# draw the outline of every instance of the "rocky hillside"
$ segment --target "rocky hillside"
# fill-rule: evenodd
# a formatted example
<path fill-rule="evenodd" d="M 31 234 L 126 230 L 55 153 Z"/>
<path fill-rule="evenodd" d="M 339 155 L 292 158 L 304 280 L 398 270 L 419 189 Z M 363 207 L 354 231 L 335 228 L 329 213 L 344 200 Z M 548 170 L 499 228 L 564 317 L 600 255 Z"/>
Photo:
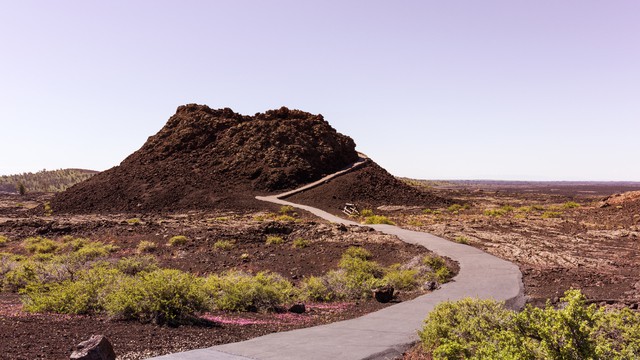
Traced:
<path fill-rule="evenodd" d="M 261 206 L 253 198 L 255 194 L 276 192 L 297 187 L 343 168 L 357 160 L 354 141 L 347 136 L 340 134 L 325 121 L 322 116 L 285 108 L 249 116 L 240 115 L 227 108 L 215 110 L 203 105 L 189 104 L 178 108 L 176 113 L 157 134 L 149 138 L 143 147 L 128 157 L 118 166 L 103 172 L 55 197 L 51 204 L 56 213 L 163 211 L 187 209 L 230 208 L 253 208 Z"/>

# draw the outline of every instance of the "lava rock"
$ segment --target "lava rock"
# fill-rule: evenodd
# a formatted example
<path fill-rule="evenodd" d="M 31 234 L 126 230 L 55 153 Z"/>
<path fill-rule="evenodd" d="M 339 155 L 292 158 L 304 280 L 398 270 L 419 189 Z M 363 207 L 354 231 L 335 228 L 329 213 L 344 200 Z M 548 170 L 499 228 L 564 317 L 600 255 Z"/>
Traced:
<path fill-rule="evenodd" d="M 112 346 L 107 337 L 103 335 L 92 335 L 90 339 L 82 342 L 76 346 L 76 350 L 71 354 L 70 359 L 73 360 L 115 360 L 116 356 Z"/>
<path fill-rule="evenodd" d="M 423 288 L 423 289 L 428 291 L 432 291 L 436 290 L 439 286 L 438 282 L 434 281 L 428 281 L 424 283 Z"/>
<path fill-rule="evenodd" d="M 394 292 L 394 288 L 390 286 L 384 286 L 380 288 L 378 288 L 373 290 L 373 295 L 376 300 L 381 303 L 386 303 L 390 302 L 393 298 Z"/>
<path fill-rule="evenodd" d="M 297 304 L 293 304 L 289 309 L 289 312 L 299 314 L 305 313 L 306 311 L 306 309 L 305 304 L 301 303 L 295 303 Z"/>

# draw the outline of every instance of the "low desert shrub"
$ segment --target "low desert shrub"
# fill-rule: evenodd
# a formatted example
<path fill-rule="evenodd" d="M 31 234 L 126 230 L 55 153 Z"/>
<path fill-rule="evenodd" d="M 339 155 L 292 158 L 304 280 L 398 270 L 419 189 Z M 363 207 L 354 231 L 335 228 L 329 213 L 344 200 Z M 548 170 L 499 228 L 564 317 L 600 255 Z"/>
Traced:
<path fill-rule="evenodd" d="M 559 218 L 562 214 L 561 212 L 553 211 L 546 211 L 542 213 L 541 218 L 547 219 L 548 218 Z"/>
<path fill-rule="evenodd" d="M 233 249 L 235 245 L 234 241 L 228 240 L 219 240 L 214 243 L 213 248 L 216 250 L 220 250 L 227 251 Z"/>
<path fill-rule="evenodd" d="M 188 238 L 185 236 L 181 235 L 177 235 L 170 238 L 168 242 L 168 245 L 173 246 L 180 246 L 184 245 L 188 242 Z"/>
<path fill-rule="evenodd" d="M 173 269 L 162 269 L 157 271 L 139 273 L 139 276 L 123 278 L 105 298 L 104 307 L 108 314 L 114 317 L 124 319 L 131 319 L 159 324 L 176 325 L 187 322 L 210 307 L 209 299 L 202 285 L 203 281 L 191 274 Z"/>
<path fill-rule="evenodd" d="M 292 206 L 288 205 L 284 205 L 280 207 L 279 212 L 279 213 L 283 215 L 287 215 L 289 213 L 294 211 L 294 209 Z"/>
<path fill-rule="evenodd" d="M 579 207 L 582 206 L 578 203 L 573 201 L 567 201 L 569 202 L 565 202 L 562 206 L 562 208 L 566 209 L 570 209 Z"/>
<path fill-rule="evenodd" d="M 140 218 L 131 218 L 126 220 L 126 222 L 130 225 L 137 225 L 142 223 L 140 222 L 142 222 Z"/>
<path fill-rule="evenodd" d="M 8 237 L 1 235 L 0 236 L 0 247 L 2 247 L 6 245 L 9 241 Z"/>
<path fill-rule="evenodd" d="M 137 247 L 137 251 L 140 253 L 151 253 L 156 251 L 158 247 L 156 243 L 150 241 L 144 240 L 139 243 Z"/>
<path fill-rule="evenodd" d="M 113 285 L 122 281 L 123 276 L 119 271 L 103 266 L 97 266 L 89 270 L 82 272 L 76 280 L 65 280 L 61 282 L 46 283 L 40 282 L 30 282 L 22 292 L 24 309 L 29 312 L 48 312 L 72 314 L 86 314 L 98 312 L 103 308 L 105 296 Z"/>
<path fill-rule="evenodd" d="M 115 268 L 121 272 L 127 275 L 132 276 L 142 272 L 152 272 L 158 270 L 158 263 L 155 257 L 148 255 L 138 256 L 126 257 L 119 259 L 115 265 Z"/>
<path fill-rule="evenodd" d="M 205 281 L 205 288 L 207 293 L 212 297 L 215 308 L 228 311 L 250 311 L 269 310 L 288 301 L 295 293 L 295 289 L 292 284 L 281 276 L 277 274 L 266 272 L 261 272 L 254 276 L 246 273 L 234 270 L 220 275 L 213 275 L 208 277 Z"/>
<path fill-rule="evenodd" d="M 395 223 L 385 216 L 379 215 L 374 215 L 366 217 L 364 223 L 367 224 L 382 224 L 395 225 Z"/>
<path fill-rule="evenodd" d="M 297 248 L 299 249 L 308 247 L 310 244 L 311 243 L 307 240 L 303 238 L 297 238 L 293 240 L 292 246 L 293 248 Z"/>
<path fill-rule="evenodd" d="M 468 237 L 464 236 L 458 236 L 454 238 L 454 241 L 458 243 L 468 245 L 470 242 Z"/>
<path fill-rule="evenodd" d="M 399 266 L 393 266 L 388 269 L 386 273 L 382 279 L 382 282 L 386 285 L 392 286 L 395 290 L 412 290 L 421 284 L 421 279 L 418 275 L 418 270 L 414 269 L 400 269 Z"/>
<path fill-rule="evenodd" d="M 289 215 L 284 214 L 276 217 L 275 220 L 281 222 L 295 222 L 296 220 L 297 219 Z"/>
<path fill-rule="evenodd" d="M 627 309 L 619 310 L 608 310 L 591 305 L 587 306 L 583 295 L 578 290 L 568 290 L 562 300 L 564 305 L 557 310 L 549 304 L 543 309 L 528 306 L 520 313 L 505 309 L 502 304 L 491 300 L 464 299 L 460 301 L 441 303 L 429 314 L 422 329 L 419 333 L 424 350 L 435 359 L 579 359 L 634 359 L 640 357 L 640 315 Z"/>
<path fill-rule="evenodd" d="M 26 250 L 32 253 L 37 254 L 52 253 L 56 251 L 59 247 L 58 243 L 50 239 L 42 237 L 32 237 L 25 239 L 23 243 Z"/>
<path fill-rule="evenodd" d="M 271 235 L 266 238 L 266 244 L 271 245 L 277 245 L 285 243 L 283 238 L 279 236 Z"/>
<path fill-rule="evenodd" d="M 360 214 L 361 216 L 366 218 L 367 217 L 373 216 L 375 215 L 373 211 L 370 209 L 364 209 L 360 211 Z"/>
<path fill-rule="evenodd" d="M 369 251 L 362 247 L 356 246 L 350 246 L 343 254 L 342 258 L 344 259 L 346 257 L 358 258 L 363 260 L 367 260 L 371 259 L 372 255 Z"/>
<path fill-rule="evenodd" d="M 322 277 L 311 276 L 302 280 L 301 289 L 301 297 L 305 300 L 326 302 L 334 300 L 337 296 L 328 286 L 327 281 Z"/>

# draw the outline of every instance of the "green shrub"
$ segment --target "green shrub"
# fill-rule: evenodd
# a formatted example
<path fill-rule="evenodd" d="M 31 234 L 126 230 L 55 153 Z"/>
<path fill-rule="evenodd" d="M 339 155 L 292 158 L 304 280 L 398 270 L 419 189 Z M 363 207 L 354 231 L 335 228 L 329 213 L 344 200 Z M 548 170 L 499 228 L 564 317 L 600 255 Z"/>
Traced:
<path fill-rule="evenodd" d="M 367 217 L 373 216 L 375 215 L 373 211 L 370 209 L 363 209 L 360 213 L 361 216 L 366 218 Z"/>
<path fill-rule="evenodd" d="M 441 268 L 446 267 L 446 263 L 444 259 L 440 257 L 436 256 L 427 255 L 423 257 L 422 262 L 424 265 L 428 266 L 434 271 L 436 271 Z"/>
<path fill-rule="evenodd" d="M 207 292 L 212 298 L 216 308 L 220 310 L 231 311 L 248 311 L 269 310 L 288 301 L 291 297 L 295 295 L 295 289 L 291 283 L 279 275 L 267 272 L 260 272 L 255 277 L 243 272 L 233 270 L 221 275 L 213 275 L 207 278 L 205 282 L 205 288 Z"/>
<path fill-rule="evenodd" d="M 142 272 L 152 272 L 158 270 L 158 263 L 155 257 L 148 255 L 143 256 L 137 256 L 127 257 L 119 259 L 114 267 L 124 274 L 132 276 Z"/>
<path fill-rule="evenodd" d="M 273 236 L 268 236 L 266 240 L 266 244 L 270 245 L 274 244 L 275 245 L 283 244 L 284 243 L 284 239 L 282 237 L 278 236 L 275 236 L 271 235 Z"/>
<path fill-rule="evenodd" d="M 214 243 L 213 248 L 216 250 L 222 250 L 227 251 L 233 249 L 235 245 L 233 241 L 229 240 L 219 240 Z"/>
<path fill-rule="evenodd" d="M 49 202 L 45 202 L 43 206 L 44 211 L 44 215 L 47 216 L 52 216 L 53 214 L 53 210 Z"/>
<path fill-rule="evenodd" d="M 627 309 L 619 310 L 605 310 L 594 305 L 586 306 L 584 297 L 578 290 L 571 290 L 566 292 L 562 300 L 566 305 L 556 310 L 549 304 L 543 309 L 528 306 L 520 313 L 505 309 L 501 303 L 489 300 L 466 299 L 456 302 L 440 303 L 427 317 L 424 327 L 419 333 L 423 348 L 435 359 L 623 359 L 637 359 L 640 355 L 640 315 Z"/>
<path fill-rule="evenodd" d="M 423 209 L 422 212 L 424 214 L 433 214 L 434 212 L 434 210 L 430 209 Z"/>
<path fill-rule="evenodd" d="M 561 212 L 551 211 L 545 211 L 541 216 L 541 218 L 546 218 L 544 219 L 551 218 L 559 218 L 562 214 Z"/>
<path fill-rule="evenodd" d="M 484 359 L 476 354 L 490 355 L 483 358 L 496 359 L 527 359 L 519 357 L 501 356 L 507 354 L 499 354 L 502 348 L 511 349 L 518 344 L 512 344 L 512 338 L 497 336 L 505 328 L 512 327 L 515 322 L 515 314 L 503 307 L 501 303 L 490 300 L 480 300 L 467 298 L 456 302 L 446 302 L 438 304 L 428 316 L 422 329 L 419 333 L 420 340 L 426 352 L 433 355 L 433 359 Z M 487 354 L 488 350 L 495 350 L 496 352 Z"/>
<path fill-rule="evenodd" d="M 289 212 L 293 212 L 294 210 L 294 208 L 292 206 L 288 205 L 284 205 L 280 207 L 279 212 L 279 213 L 283 215 L 287 215 Z"/>
<path fill-rule="evenodd" d="M 325 279 L 321 277 L 311 276 L 304 279 L 301 286 L 301 294 L 302 298 L 306 300 L 328 302 L 326 301 L 331 301 L 337 298 L 336 294 L 330 290 Z"/>
<path fill-rule="evenodd" d="M 562 206 L 562 208 L 566 209 L 570 209 L 579 207 L 582 206 L 578 203 L 573 201 L 567 201 L 569 202 L 565 202 Z"/>
<path fill-rule="evenodd" d="M 401 269 L 397 266 L 389 268 L 386 273 L 382 279 L 382 282 L 386 285 L 392 286 L 395 290 L 411 290 L 415 288 L 420 285 L 420 280 L 421 280 L 418 276 L 418 271 L 415 269 Z"/>
<path fill-rule="evenodd" d="M 126 220 L 126 222 L 130 225 L 137 225 L 141 223 L 141 219 L 139 218 L 131 218 Z"/>
<path fill-rule="evenodd" d="M 97 266 L 89 270 L 82 272 L 77 280 L 65 280 L 61 282 L 48 283 L 38 282 L 32 282 L 27 285 L 23 291 L 23 299 L 24 309 L 29 312 L 49 312 L 73 314 L 85 314 L 99 312 L 102 308 L 105 295 L 110 291 L 109 288 L 115 284 L 122 281 L 123 275 L 116 270 L 101 266 Z"/>
<path fill-rule="evenodd" d="M 309 246 L 310 244 L 311 243 L 307 240 L 303 238 L 296 238 L 293 242 L 292 247 L 295 248 L 305 248 Z"/>
<path fill-rule="evenodd" d="M 10 260 L 5 263 L 5 259 L 3 257 L 3 271 L 4 273 L 2 281 L 2 287 L 5 291 L 16 292 L 25 287 L 30 283 L 37 280 L 37 274 L 38 264 L 32 261 L 28 261 L 14 262 Z"/>
<path fill-rule="evenodd" d="M 358 258 L 363 260 L 367 260 L 371 259 L 372 255 L 369 251 L 362 247 L 355 246 L 351 246 L 343 253 L 342 257 L 343 259 L 346 257 Z"/>
<path fill-rule="evenodd" d="M 118 247 L 110 244 L 104 244 L 100 242 L 93 242 L 86 239 L 63 239 L 64 245 L 62 245 L 61 250 L 72 250 L 71 256 L 82 262 L 85 262 L 107 256 L 111 253 L 117 251 Z"/>
<path fill-rule="evenodd" d="M 482 213 L 486 216 L 499 217 L 504 216 L 507 212 L 501 209 L 487 209 Z"/>
<path fill-rule="evenodd" d="M 159 324 L 177 325 L 191 320 L 200 313 L 206 311 L 210 306 L 209 300 L 203 288 L 203 281 L 191 274 L 173 269 L 163 269 L 150 272 L 144 272 L 134 277 L 128 277 L 120 281 L 111 293 L 105 297 L 104 307 L 108 314 L 114 317 L 124 319 L 133 319 L 145 322 L 152 322 Z"/>
<path fill-rule="evenodd" d="M 454 205 L 450 205 L 447 209 L 447 211 L 451 213 L 458 214 L 459 212 L 460 211 L 464 209 L 463 205 L 457 204 L 452 204 Z"/>
<path fill-rule="evenodd" d="M 170 238 L 168 244 L 171 246 L 180 246 L 184 245 L 188 242 L 188 238 L 186 236 L 178 235 Z"/>
<path fill-rule="evenodd" d="M 24 240 L 25 249 L 31 253 L 40 254 L 49 253 L 53 253 L 59 248 L 59 244 L 52 240 L 47 238 L 41 237 L 31 237 Z"/>
<path fill-rule="evenodd" d="M 470 242 L 468 237 L 464 236 L 458 236 L 454 238 L 454 241 L 458 243 L 468 245 Z"/>
<path fill-rule="evenodd" d="M 288 215 L 280 215 L 275 218 L 276 221 L 285 222 L 293 222 L 297 220 L 293 217 Z"/>
<path fill-rule="evenodd" d="M 379 215 L 373 215 L 371 216 L 365 217 L 365 224 L 383 224 L 394 225 L 396 224 L 385 216 Z"/>
<path fill-rule="evenodd" d="M 6 236 L 0 235 L 0 247 L 5 246 L 8 241 L 9 243 L 9 239 Z"/>
<path fill-rule="evenodd" d="M 137 251 L 140 253 L 149 253 L 154 252 L 156 251 L 158 247 L 156 243 L 149 241 L 144 240 L 139 243 L 137 247 Z"/>

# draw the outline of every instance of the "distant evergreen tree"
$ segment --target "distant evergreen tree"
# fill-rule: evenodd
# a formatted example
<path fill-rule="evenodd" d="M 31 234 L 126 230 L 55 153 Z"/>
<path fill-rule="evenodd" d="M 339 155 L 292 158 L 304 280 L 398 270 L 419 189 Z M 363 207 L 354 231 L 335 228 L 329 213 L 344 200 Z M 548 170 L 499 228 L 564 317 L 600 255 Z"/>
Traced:
<path fill-rule="evenodd" d="M 26 194 L 26 189 L 23 183 L 19 182 L 17 187 L 20 195 L 23 196 Z"/>

